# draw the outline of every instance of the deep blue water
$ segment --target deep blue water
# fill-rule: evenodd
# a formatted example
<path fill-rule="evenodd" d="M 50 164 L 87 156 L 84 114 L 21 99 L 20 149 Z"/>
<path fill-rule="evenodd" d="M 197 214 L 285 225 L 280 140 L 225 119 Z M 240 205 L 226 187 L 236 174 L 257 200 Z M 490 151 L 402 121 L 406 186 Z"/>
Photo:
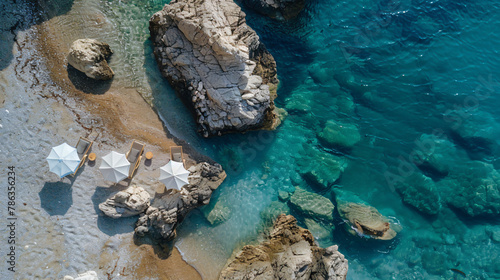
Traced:
<path fill-rule="evenodd" d="M 210 277 L 222 266 L 235 248 L 255 240 L 267 224 L 261 213 L 277 208 L 287 209 L 285 203 L 278 200 L 278 192 L 290 192 L 297 186 L 335 201 L 335 193 L 351 191 L 403 228 L 392 241 L 369 240 L 347 234 L 337 213 L 332 224 L 324 224 L 319 244 L 325 246 L 336 244 L 349 261 L 349 279 L 462 279 L 452 268 L 463 271 L 469 279 L 500 279 L 500 221 L 496 202 L 500 202 L 499 147 L 500 126 L 499 87 L 500 4 L 492 1 L 361 0 L 357 1 L 309 0 L 305 10 L 297 19 L 286 22 L 269 19 L 246 9 L 248 23 L 259 35 L 277 61 L 280 83 L 276 105 L 287 110 L 288 116 L 276 131 L 226 135 L 221 137 L 205 139 L 196 134 L 194 122 L 188 111 L 159 73 L 153 57 L 147 27 L 149 16 L 163 6 L 163 1 L 88 1 L 90 6 L 100 8 L 114 28 L 111 34 L 95 34 L 97 38 L 105 38 L 115 51 L 110 65 L 117 71 L 116 81 L 139 88 L 158 110 L 172 133 L 222 164 L 229 176 L 215 193 L 210 205 L 201 211 L 194 211 L 179 229 L 178 246 L 201 272 Z M 397 189 L 401 180 L 409 186 L 419 186 L 422 176 L 429 191 L 423 195 L 434 198 L 442 205 L 435 215 L 426 214 L 402 199 Z M 360 140 L 349 148 L 328 144 L 317 136 L 333 121 L 359 130 Z M 327 159 L 338 164 L 330 165 L 332 176 L 341 169 L 340 178 L 324 189 L 301 175 L 301 170 L 310 163 L 325 167 Z M 229 209 L 231 213 L 227 221 L 215 226 L 209 225 L 202 211 L 207 212 L 218 203 Z M 211 251 L 215 264 L 196 258 L 195 251 Z M 2 36 L 10 40 L 13 35 L 10 29 L 18 19 L 5 21 Z M 306 226 L 303 216 L 291 210 L 302 226 Z M 5 41 L 1 51 L 7 53 L 12 44 Z M 434 151 L 434 160 L 420 155 Z M 45 18 L 51 18 L 69 10 L 62 10 Z M 428 159 L 425 163 L 415 160 L 415 156 Z M 408 199 L 423 200 L 414 194 Z M 15 33 L 30 26 L 19 26 Z M 82 1 L 72 1 L 82 8 Z M 0 66 L 8 65 L 9 57 Z"/>

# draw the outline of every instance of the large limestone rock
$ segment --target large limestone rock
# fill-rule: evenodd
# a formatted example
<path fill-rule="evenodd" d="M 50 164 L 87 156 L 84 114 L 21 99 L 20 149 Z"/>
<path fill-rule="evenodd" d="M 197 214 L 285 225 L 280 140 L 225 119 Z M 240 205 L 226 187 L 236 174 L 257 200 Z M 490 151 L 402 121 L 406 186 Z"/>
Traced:
<path fill-rule="evenodd" d="M 190 184 L 183 187 L 181 191 L 172 190 L 156 196 L 147 210 L 139 219 L 136 225 L 135 233 L 139 236 L 144 236 L 147 232 L 157 239 L 168 240 L 175 238 L 175 229 L 188 213 L 195 208 L 206 205 L 210 202 L 211 195 L 216 188 L 220 185 L 227 175 L 219 164 L 210 164 L 205 161 L 189 168 L 190 174 L 188 177 Z"/>
<path fill-rule="evenodd" d="M 134 185 L 123 191 L 117 193 L 99 205 L 99 209 L 106 215 L 113 218 L 129 217 L 131 216 L 138 215 L 146 211 L 150 204 L 150 200 L 151 198 L 148 192 L 141 187 Z"/>
<path fill-rule="evenodd" d="M 88 77 L 99 80 L 110 80 L 115 74 L 106 61 L 111 55 L 113 53 L 108 44 L 92 39 L 78 39 L 72 43 L 67 59 L 69 64 L 78 70 L 85 73 Z"/>
<path fill-rule="evenodd" d="M 247 245 L 236 255 L 235 259 L 230 261 L 222 271 L 218 279 L 228 279 L 290 280 L 288 279 L 304 280 L 308 279 L 319 280 L 337 280 L 346 279 L 346 275 L 348 270 L 348 262 L 338 250 L 338 246 L 332 246 L 325 249 L 315 245 L 313 236 L 309 231 L 297 226 L 297 220 L 292 216 L 288 215 L 280 215 L 275 222 L 273 228 L 266 241 L 257 246 Z"/>
<path fill-rule="evenodd" d="M 251 129 L 273 128 L 279 124 L 279 118 L 275 112 L 274 101 L 278 82 L 276 72 L 276 62 L 260 41 L 258 35 L 246 24 L 245 15 L 232 0 L 173 0 L 160 11 L 154 14 L 150 20 L 150 33 L 155 46 L 154 51 L 162 75 L 166 77 L 177 92 L 192 107 L 201 132 L 205 137 L 227 132 L 244 131 Z"/>
<path fill-rule="evenodd" d="M 306 0 L 242 0 L 246 5 L 258 12 L 262 14 L 273 18 L 284 19 L 288 20 L 293 18 L 297 16 L 301 12 L 305 6 Z"/>
<path fill-rule="evenodd" d="M 297 186 L 294 193 L 291 197 L 289 203 L 291 208 L 296 211 L 305 216 L 315 219 L 322 220 L 326 222 L 333 222 L 333 211 L 335 207 L 331 201 L 327 198 L 322 196 L 302 189 Z"/>
<path fill-rule="evenodd" d="M 364 237 L 383 240 L 389 240 L 394 238 L 400 229 L 398 225 L 390 222 L 388 218 L 384 216 L 375 208 L 367 204 L 355 195 L 349 192 L 338 192 L 336 195 L 337 209 L 340 216 L 345 222 L 345 227 L 349 233 Z"/>

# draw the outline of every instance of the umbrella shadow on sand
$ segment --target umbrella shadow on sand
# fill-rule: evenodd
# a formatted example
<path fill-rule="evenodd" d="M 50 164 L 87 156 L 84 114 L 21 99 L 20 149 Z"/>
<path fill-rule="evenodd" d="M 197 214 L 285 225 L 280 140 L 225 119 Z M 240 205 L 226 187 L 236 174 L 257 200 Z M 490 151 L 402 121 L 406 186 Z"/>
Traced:
<path fill-rule="evenodd" d="M 45 209 L 49 215 L 65 215 L 73 203 L 72 196 L 72 189 L 73 181 L 70 183 L 60 182 L 47 182 L 39 193 L 39 195 L 41 202 L 41 207 Z"/>
<path fill-rule="evenodd" d="M 135 228 L 135 224 L 139 216 L 135 216 L 115 219 L 104 215 L 99 208 L 99 204 L 103 202 L 113 194 L 119 191 L 125 190 L 129 185 L 116 184 L 109 187 L 98 186 L 95 191 L 91 198 L 94 205 L 95 210 L 98 215 L 97 224 L 98 228 L 104 233 L 111 236 L 118 234 L 127 233 L 133 232 Z"/>

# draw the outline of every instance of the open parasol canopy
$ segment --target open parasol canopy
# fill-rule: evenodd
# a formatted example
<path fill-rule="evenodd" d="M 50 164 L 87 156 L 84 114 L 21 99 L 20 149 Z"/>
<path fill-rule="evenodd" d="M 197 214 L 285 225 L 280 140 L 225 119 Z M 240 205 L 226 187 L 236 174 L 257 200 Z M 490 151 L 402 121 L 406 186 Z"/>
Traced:
<path fill-rule="evenodd" d="M 99 168 L 105 180 L 112 181 L 117 183 L 124 179 L 128 177 L 129 174 L 130 164 L 125 155 L 114 151 L 113 151 L 102 158 L 102 162 Z"/>
<path fill-rule="evenodd" d="M 75 172 L 80 163 L 80 159 L 77 152 L 77 149 L 65 143 L 58 146 L 53 147 L 49 155 L 46 159 L 49 165 L 50 171 L 56 174 L 61 178 L 66 176 Z"/>
<path fill-rule="evenodd" d="M 170 160 L 166 165 L 165 165 L 160 168 L 160 175 L 159 180 L 164 183 L 167 189 L 175 189 L 180 190 L 184 185 L 189 184 L 188 177 L 190 173 L 189 171 L 185 169 L 183 163 Z"/>

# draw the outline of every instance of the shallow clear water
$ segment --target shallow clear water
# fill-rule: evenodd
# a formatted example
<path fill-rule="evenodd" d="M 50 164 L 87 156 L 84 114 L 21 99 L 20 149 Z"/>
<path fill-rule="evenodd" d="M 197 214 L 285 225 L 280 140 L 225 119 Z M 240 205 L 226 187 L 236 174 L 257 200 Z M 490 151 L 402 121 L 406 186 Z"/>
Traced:
<path fill-rule="evenodd" d="M 177 245 L 191 263 L 208 279 L 214 279 L 234 249 L 255 240 L 266 223 L 260 214 L 269 207 L 286 207 L 278 198 L 278 191 L 291 191 L 297 185 L 334 201 L 334 192 L 347 190 L 356 193 L 359 197 L 399 223 L 403 229 L 393 241 L 377 242 L 346 234 L 339 217 L 327 229 L 328 233 L 317 240 L 323 247 L 337 243 L 349 262 L 349 279 L 461 279 L 451 268 L 464 271 L 469 279 L 500 279 L 500 245 L 495 235 L 500 235 L 499 214 L 473 218 L 444 202 L 438 215 L 429 216 L 404 203 L 388 179 L 388 174 L 409 178 L 414 174 L 426 174 L 436 185 L 447 176 L 428 166 L 410 163 L 410 155 L 422 150 L 421 134 L 439 133 L 441 139 L 447 139 L 449 151 L 440 160 L 458 170 L 457 164 L 468 166 L 471 160 L 486 162 L 498 168 L 499 103 L 500 63 L 497 46 L 500 42 L 500 4 L 490 1 L 430 1 L 416 0 L 373 1 L 309 1 L 305 11 L 295 20 L 288 22 L 273 21 L 247 10 L 247 21 L 257 32 L 277 61 L 280 84 L 276 105 L 288 110 L 288 117 L 275 132 L 257 132 L 204 139 L 195 133 L 195 126 L 190 114 L 157 70 L 147 29 L 149 16 L 164 5 L 161 1 L 82 1 L 73 2 L 71 10 L 55 18 L 62 24 L 74 24 L 76 29 L 69 37 L 89 36 L 107 41 L 115 51 L 111 64 L 117 74 L 115 82 L 137 88 L 157 109 L 172 133 L 222 164 L 228 173 L 228 178 L 218 189 L 206 210 L 192 212 L 179 229 Z M 319 188 L 299 175 L 304 162 L 313 161 L 321 164 L 322 158 L 334 155 L 344 168 L 341 177 L 328 188 Z M 341 149 L 318 140 L 318 135 L 329 120 L 356 125 L 362 138 L 350 149 Z M 231 213 L 228 220 L 216 226 L 209 225 L 202 211 L 207 211 L 217 203 L 228 207 Z M 457 187 L 452 184 L 445 189 L 435 189 L 443 201 L 461 194 L 452 192 Z M 97 27 L 76 28 L 77 21 L 90 18 L 96 22 Z M 473 175 L 480 172 L 472 167 L 463 171 Z M 305 227 L 303 216 L 291 211 Z M 470 141 L 458 135 L 474 134 Z"/>

